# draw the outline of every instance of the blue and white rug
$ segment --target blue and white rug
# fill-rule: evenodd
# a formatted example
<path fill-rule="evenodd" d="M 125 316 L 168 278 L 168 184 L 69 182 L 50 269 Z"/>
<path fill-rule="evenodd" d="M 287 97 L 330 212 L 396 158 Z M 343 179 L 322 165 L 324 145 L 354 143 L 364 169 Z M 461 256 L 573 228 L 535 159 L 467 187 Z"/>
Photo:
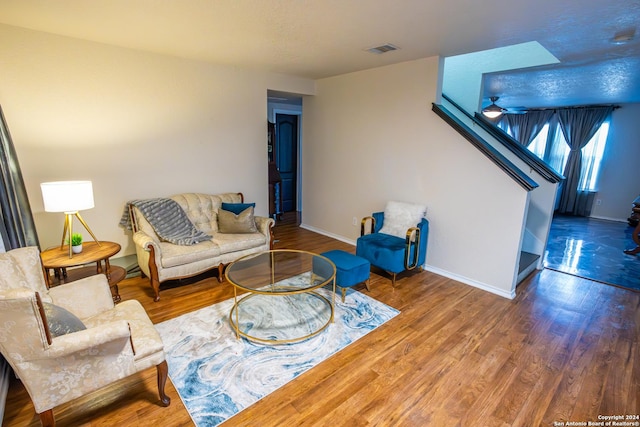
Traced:
<path fill-rule="evenodd" d="M 368 333 L 397 315 L 399 311 L 349 288 L 344 302 L 338 294 L 335 299 L 335 321 L 319 334 L 301 342 L 278 345 L 268 345 L 253 343 L 245 339 L 237 339 L 228 319 L 229 312 L 234 303 L 233 298 L 155 325 L 165 344 L 170 377 L 195 424 L 199 427 L 206 427 L 218 425 Z M 320 288 L 319 292 L 331 299 L 331 291 Z"/>

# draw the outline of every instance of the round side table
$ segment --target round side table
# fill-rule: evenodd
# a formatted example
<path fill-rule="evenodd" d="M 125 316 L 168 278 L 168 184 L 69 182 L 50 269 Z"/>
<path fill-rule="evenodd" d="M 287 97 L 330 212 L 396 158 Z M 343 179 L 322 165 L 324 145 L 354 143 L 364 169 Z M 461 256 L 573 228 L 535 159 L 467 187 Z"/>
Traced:
<path fill-rule="evenodd" d="M 106 241 L 98 242 L 84 242 L 82 252 L 69 257 L 69 246 L 51 248 L 41 252 L 41 257 L 49 282 L 49 287 L 78 280 L 96 274 L 105 274 L 109 282 L 114 302 L 119 302 L 121 298 L 118 290 L 118 283 L 124 279 L 126 275 L 125 269 L 119 266 L 110 266 L 109 258 L 120 252 L 121 247 L 118 243 Z M 66 270 L 71 267 L 79 267 L 77 268 Z M 89 265 L 95 262 L 95 266 Z"/>

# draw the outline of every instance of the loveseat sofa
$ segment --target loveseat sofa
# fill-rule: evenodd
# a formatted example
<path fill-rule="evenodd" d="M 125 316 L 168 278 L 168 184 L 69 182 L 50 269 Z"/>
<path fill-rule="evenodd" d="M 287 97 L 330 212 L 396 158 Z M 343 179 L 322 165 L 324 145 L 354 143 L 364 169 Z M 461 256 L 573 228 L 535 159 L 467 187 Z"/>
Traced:
<path fill-rule="evenodd" d="M 200 241 L 194 240 L 185 244 L 176 244 L 159 237 L 157 232 L 158 226 L 150 223 L 158 220 L 158 216 L 166 222 L 174 222 L 174 218 L 163 218 L 155 212 L 151 214 L 147 211 L 148 218 L 143 214 L 144 206 L 131 201 L 128 208 L 138 263 L 143 274 L 149 277 L 155 301 L 160 299 L 160 284 L 168 280 L 190 277 L 212 269 L 217 269 L 218 281 L 223 281 L 224 266 L 243 256 L 272 249 L 274 219 L 265 217 L 254 216 L 252 204 L 244 204 L 242 193 L 225 193 L 214 195 L 195 193 L 183 193 L 167 198 L 176 202 L 183 210 L 186 216 L 201 235 L 211 236 Z M 229 215 L 230 209 L 238 212 Z M 248 224 L 256 227 L 242 228 Z M 220 213 L 224 205 L 224 212 Z"/>

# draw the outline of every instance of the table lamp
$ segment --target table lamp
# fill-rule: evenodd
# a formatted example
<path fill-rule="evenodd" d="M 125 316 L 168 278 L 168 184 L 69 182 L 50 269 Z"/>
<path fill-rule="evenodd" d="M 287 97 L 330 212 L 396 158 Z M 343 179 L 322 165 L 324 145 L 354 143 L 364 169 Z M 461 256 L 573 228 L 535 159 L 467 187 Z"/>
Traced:
<path fill-rule="evenodd" d="M 80 215 L 78 211 L 94 208 L 94 203 L 92 185 L 92 181 L 60 181 L 41 183 L 41 188 L 44 204 L 45 212 L 65 212 L 65 220 L 60 249 L 63 249 L 65 238 L 66 236 L 69 243 L 69 258 L 72 258 L 72 250 L 71 243 L 73 220 L 73 216 L 77 217 L 99 246 L 100 243 L 95 236 L 87 224 Z"/>

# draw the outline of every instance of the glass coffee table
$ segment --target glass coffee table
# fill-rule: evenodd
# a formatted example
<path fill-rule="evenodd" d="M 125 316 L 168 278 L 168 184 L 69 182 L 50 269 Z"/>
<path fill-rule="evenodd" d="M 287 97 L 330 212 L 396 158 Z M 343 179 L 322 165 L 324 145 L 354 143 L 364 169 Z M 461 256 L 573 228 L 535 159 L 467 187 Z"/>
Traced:
<path fill-rule="evenodd" d="M 335 281 L 336 267 L 328 258 L 306 251 L 284 249 L 268 251 L 243 257 L 230 264 L 225 273 L 227 279 L 234 287 L 234 304 L 230 311 L 229 321 L 238 338 L 243 337 L 253 341 L 271 344 L 281 344 L 301 341 L 320 333 L 332 323 L 334 316 Z M 327 285 L 333 286 L 331 291 L 319 289 Z"/>

